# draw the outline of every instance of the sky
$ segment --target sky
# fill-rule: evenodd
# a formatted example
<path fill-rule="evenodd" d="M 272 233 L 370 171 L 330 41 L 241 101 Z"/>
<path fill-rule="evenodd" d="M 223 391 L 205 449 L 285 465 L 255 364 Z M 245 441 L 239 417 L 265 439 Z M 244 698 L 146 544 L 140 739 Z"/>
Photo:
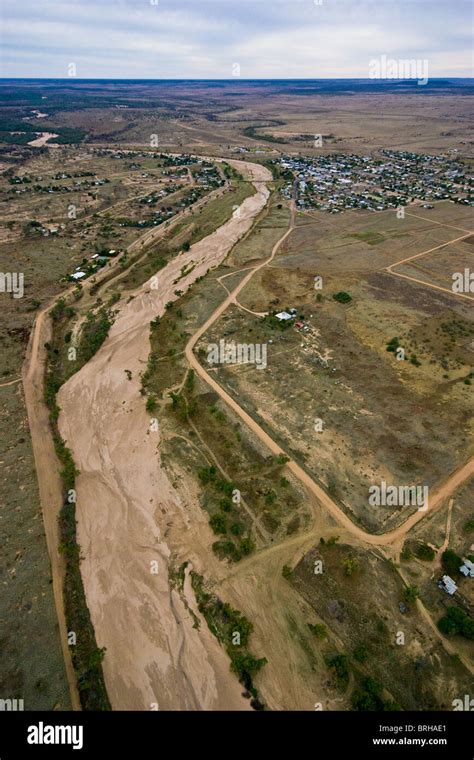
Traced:
<path fill-rule="evenodd" d="M 429 77 L 472 77 L 473 3 L 469 0 L 1 0 L 0 77 L 68 77 L 72 71 L 77 78 L 230 79 L 237 75 L 244 79 L 259 78 L 368 78 L 370 62 L 383 56 L 397 60 L 414 59 L 428 61 Z"/>

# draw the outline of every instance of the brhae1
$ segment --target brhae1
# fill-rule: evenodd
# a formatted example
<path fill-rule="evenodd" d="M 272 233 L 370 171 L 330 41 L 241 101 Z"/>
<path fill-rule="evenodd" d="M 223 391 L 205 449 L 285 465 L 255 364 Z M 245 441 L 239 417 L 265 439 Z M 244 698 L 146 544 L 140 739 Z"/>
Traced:
<path fill-rule="evenodd" d="M 42 721 L 37 725 L 32 725 L 28 727 L 28 731 L 27 742 L 32 745 L 51 744 L 65 744 L 72 745 L 73 749 L 83 749 L 83 726 L 75 726 L 45 725 Z"/>

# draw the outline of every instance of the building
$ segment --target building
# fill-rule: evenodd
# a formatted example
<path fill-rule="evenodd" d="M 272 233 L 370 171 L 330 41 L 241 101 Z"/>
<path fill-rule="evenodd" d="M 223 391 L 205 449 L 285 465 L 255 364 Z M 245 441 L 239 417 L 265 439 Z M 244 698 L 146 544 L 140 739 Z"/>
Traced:
<path fill-rule="evenodd" d="M 470 559 L 463 558 L 463 564 L 459 569 L 462 574 L 467 577 L 474 577 L 474 563 L 469 560 Z"/>
<path fill-rule="evenodd" d="M 452 595 L 456 592 L 458 587 L 454 581 L 451 577 L 447 575 L 443 575 L 441 580 L 440 580 L 438 585 L 448 594 Z"/>
<path fill-rule="evenodd" d="M 73 274 L 71 276 L 72 279 L 77 280 L 81 279 L 86 276 L 86 273 L 81 271 L 77 272 L 76 272 Z"/>
<path fill-rule="evenodd" d="M 277 319 L 278 319 L 281 321 L 286 321 L 292 319 L 292 316 L 288 313 L 285 311 L 283 311 L 275 315 Z"/>

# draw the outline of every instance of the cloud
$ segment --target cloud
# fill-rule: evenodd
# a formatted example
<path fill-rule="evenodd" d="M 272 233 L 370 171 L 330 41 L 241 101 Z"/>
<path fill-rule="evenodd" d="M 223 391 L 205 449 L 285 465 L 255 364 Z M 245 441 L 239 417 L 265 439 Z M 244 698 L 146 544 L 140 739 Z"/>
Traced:
<path fill-rule="evenodd" d="M 3 30 L 1 76 L 44 77 L 66 77 L 69 62 L 76 63 L 78 77 L 139 78 L 231 78 L 233 63 L 240 63 L 242 77 L 367 77 L 370 58 L 385 54 L 393 58 L 428 58 L 431 73 L 441 76 L 468 76 L 472 75 L 470 31 L 471 5 L 464 0 L 449 4 L 443 0 L 377 0 L 323 0 L 321 6 L 311 0 L 149 0 L 43 0 L 2 0 Z"/>

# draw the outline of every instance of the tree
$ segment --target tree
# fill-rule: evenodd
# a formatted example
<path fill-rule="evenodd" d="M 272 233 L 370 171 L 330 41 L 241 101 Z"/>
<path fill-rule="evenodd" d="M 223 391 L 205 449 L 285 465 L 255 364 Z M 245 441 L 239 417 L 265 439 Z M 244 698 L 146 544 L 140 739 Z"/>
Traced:
<path fill-rule="evenodd" d="M 448 549 L 442 553 L 442 565 L 447 574 L 451 576 L 455 576 L 460 574 L 459 569 L 463 563 L 462 558 L 458 555 L 451 549 Z"/>
<path fill-rule="evenodd" d="M 212 515 L 209 521 L 209 524 L 211 528 L 216 535 L 221 534 L 225 534 L 227 531 L 227 527 L 226 520 L 224 515 L 220 513 L 216 513 Z"/>
<path fill-rule="evenodd" d="M 292 568 L 288 565 L 284 565 L 282 569 L 282 576 L 287 580 L 291 579 L 293 572 Z"/>
<path fill-rule="evenodd" d="M 408 586 L 404 589 L 403 596 L 404 600 L 407 604 L 414 603 L 419 596 L 419 589 L 415 586 Z"/>

